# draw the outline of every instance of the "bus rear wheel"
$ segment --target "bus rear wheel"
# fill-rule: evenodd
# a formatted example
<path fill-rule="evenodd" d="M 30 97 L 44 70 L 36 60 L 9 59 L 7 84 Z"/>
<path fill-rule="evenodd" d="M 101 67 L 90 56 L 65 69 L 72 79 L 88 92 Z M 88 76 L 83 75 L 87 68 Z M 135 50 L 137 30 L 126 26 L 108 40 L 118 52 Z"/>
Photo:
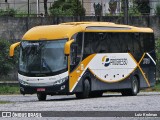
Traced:
<path fill-rule="evenodd" d="M 45 93 L 37 93 L 37 97 L 39 101 L 45 101 L 47 96 Z"/>
<path fill-rule="evenodd" d="M 76 98 L 81 99 L 88 98 L 89 97 L 90 89 L 90 83 L 88 79 L 85 79 L 83 83 L 83 91 L 79 93 L 76 93 Z"/>
<path fill-rule="evenodd" d="M 123 96 L 136 96 L 139 91 L 139 84 L 138 80 L 136 76 L 133 76 L 131 83 L 131 89 L 127 90 L 125 90 L 121 92 Z"/>

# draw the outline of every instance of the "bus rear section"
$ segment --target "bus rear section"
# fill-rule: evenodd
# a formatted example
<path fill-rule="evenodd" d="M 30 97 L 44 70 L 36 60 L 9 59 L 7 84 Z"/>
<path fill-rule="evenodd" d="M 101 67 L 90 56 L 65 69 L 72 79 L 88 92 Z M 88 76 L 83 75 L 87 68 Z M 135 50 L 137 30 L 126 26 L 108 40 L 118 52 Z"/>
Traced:
<path fill-rule="evenodd" d="M 93 96 L 102 96 L 103 92 L 110 91 L 120 92 L 124 95 L 132 96 L 136 95 L 142 89 L 154 86 L 156 81 L 155 76 L 156 71 L 155 52 L 154 46 L 155 42 L 153 32 L 149 33 L 144 31 L 142 32 L 90 32 L 84 32 L 84 41 L 82 60 L 80 63 L 74 64 L 74 69 L 71 69 L 70 79 L 75 83 L 70 85 L 70 91 L 76 93 L 77 98 L 81 98 Z M 74 46 L 80 47 L 82 43 L 78 43 L 78 39 Z M 78 60 L 79 59 L 79 55 L 77 55 Z M 72 61 L 71 61 L 71 63 L 77 63 Z M 86 92 L 89 95 L 85 95 Z M 73 57 L 76 58 L 76 55 Z"/>

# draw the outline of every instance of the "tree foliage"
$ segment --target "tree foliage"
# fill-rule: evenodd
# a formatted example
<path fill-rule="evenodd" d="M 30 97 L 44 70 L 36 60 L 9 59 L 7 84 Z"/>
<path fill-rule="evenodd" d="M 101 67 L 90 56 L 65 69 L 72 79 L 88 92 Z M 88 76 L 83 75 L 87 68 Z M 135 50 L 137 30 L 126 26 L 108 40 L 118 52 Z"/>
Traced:
<path fill-rule="evenodd" d="M 82 5 L 80 1 L 78 0 L 59 0 L 55 1 L 49 9 L 50 10 L 50 14 L 54 16 L 84 16 L 85 14 L 85 10 Z"/>
<path fill-rule="evenodd" d="M 160 15 L 160 4 L 157 4 L 156 9 L 156 15 Z"/>
<path fill-rule="evenodd" d="M 117 1 L 111 0 L 110 0 L 109 5 L 109 9 L 108 9 L 111 15 L 114 15 L 116 11 L 117 7 Z"/>
<path fill-rule="evenodd" d="M 160 76 L 160 68 L 159 70 L 160 66 L 160 38 L 158 38 L 155 43 L 156 47 L 156 64 L 157 68 L 156 66 L 157 70 L 157 76 Z"/>
<path fill-rule="evenodd" d="M 132 0 L 132 2 L 128 7 L 128 15 L 131 16 L 138 16 L 142 15 L 138 8 L 139 7 L 137 3 L 136 4 L 136 0 Z M 121 0 L 121 14 L 123 17 L 124 13 L 124 0 Z"/>
<path fill-rule="evenodd" d="M 102 5 L 100 3 L 96 4 L 94 3 L 93 5 L 95 13 L 95 16 L 102 16 Z"/>
<path fill-rule="evenodd" d="M 135 4 L 136 3 L 138 7 L 138 11 L 142 14 L 145 15 L 150 13 L 150 11 L 149 0 L 135 0 Z"/>
<path fill-rule="evenodd" d="M 0 51 L 1 49 L 0 56 L 0 76 L 7 75 L 9 71 L 10 71 L 14 69 L 16 64 L 17 64 L 16 57 L 15 59 L 11 59 L 9 56 L 9 52 L 10 42 L 6 40 L 2 39 L 0 39 Z"/>
<path fill-rule="evenodd" d="M 16 11 L 13 9 L 5 9 L 7 10 L 0 9 L 0 16 L 9 16 L 14 17 L 16 15 Z"/>
<path fill-rule="evenodd" d="M 129 16 L 138 16 L 142 15 L 138 8 L 139 8 L 137 4 L 136 4 L 134 0 L 131 6 L 129 6 L 129 8 L 128 12 Z"/>

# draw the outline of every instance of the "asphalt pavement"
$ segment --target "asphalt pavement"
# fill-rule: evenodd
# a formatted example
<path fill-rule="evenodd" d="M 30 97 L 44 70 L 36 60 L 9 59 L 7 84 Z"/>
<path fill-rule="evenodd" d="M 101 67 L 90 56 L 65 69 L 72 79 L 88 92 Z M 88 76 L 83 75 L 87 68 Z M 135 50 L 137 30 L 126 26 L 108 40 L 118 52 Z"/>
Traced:
<path fill-rule="evenodd" d="M 108 111 L 116 112 L 121 111 L 160 111 L 160 93 L 158 92 L 142 92 L 135 96 L 122 96 L 121 94 L 117 93 L 107 93 L 103 95 L 103 97 L 96 98 L 80 99 L 76 99 L 75 95 L 66 96 L 68 95 L 54 96 L 47 96 L 47 100 L 45 101 L 38 101 L 37 96 L 35 95 L 24 95 L 26 96 L 20 95 L 0 95 L 0 101 L 8 101 L 8 103 L 6 104 L 0 104 L 0 110 L 3 111 L 54 111 L 74 111 L 72 112 L 79 111 L 83 112 L 86 111 L 91 111 L 89 112 L 96 111 L 103 111 L 101 112 Z M 119 117 L 115 118 L 111 117 L 97 117 L 86 117 L 88 118 L 83 118 L 88 120 L 93 119 L 101 120 L 102 119 L 120 120 L 125 118 Z M 152 118 L 144 117 L 136 117 L 136 119 L 146 119 L 150 120 L 151 119 L 155 119 L 159 120 L 160 118 L 156 118 L 150 117 Z M 55 118 L 58 119 L 73 119 L 73 117 L 69 118 L 70 117 L 64 117 L 62 114 L 61 118 L 57 117 Z M 135 119 L 134 117 L 130 117 L 126 119 L 129 120 Z M 50 118 L 44 118 L 47 119 L 52 119 Z M 80 119 L 79 117 L 75 119 Z M 24 118 L 27 119 L 29 118 Z M 34 118 L 37 119 L 39 118 Z"/>

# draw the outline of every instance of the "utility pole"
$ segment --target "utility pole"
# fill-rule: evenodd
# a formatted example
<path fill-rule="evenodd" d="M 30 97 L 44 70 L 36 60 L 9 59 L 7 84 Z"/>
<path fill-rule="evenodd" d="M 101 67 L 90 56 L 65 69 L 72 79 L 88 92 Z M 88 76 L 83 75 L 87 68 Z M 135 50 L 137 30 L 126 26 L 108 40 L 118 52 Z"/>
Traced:
<path fill-rule="evenodd" d="M 39 15 L 39 0 L 37 0 L 37 18 Z"/>
<path fill-rule="evenodd" d="M 129 20 L 128 19 L 128 4 L 129 4 L 128 0 L 123 0 L 124 4 L 124 24 L 128 24 Z"/>

